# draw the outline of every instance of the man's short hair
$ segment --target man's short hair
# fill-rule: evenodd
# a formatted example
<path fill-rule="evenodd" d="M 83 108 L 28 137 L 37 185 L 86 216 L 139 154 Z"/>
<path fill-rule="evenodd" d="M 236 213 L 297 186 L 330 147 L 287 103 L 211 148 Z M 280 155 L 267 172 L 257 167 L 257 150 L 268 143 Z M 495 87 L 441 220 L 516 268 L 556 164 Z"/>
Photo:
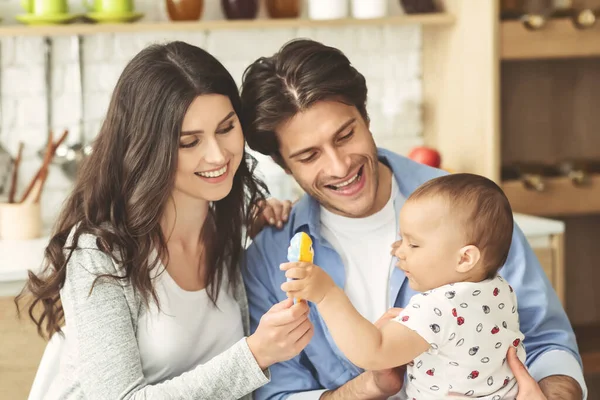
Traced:
<path fill-rule="evenodd" d="M 367 88 L 364 76 L 353 67 L 348 59 L 340 50 L 312 40 L 298 38 L 287 43 L 273 56 L 260 58 L 250 65 L 244 73 L 241 94 L 243 106 L 243 120 L 245 137 L 250 148 L 263 154 L 279 157 L 279 146 L 275 133 L 277 127 L 297 114 L 308 109 L 318 101 L 335 99 L 346 104 L 355 106 L 364 119 L 368 122 L 368 116 L 366 108 Z"/>

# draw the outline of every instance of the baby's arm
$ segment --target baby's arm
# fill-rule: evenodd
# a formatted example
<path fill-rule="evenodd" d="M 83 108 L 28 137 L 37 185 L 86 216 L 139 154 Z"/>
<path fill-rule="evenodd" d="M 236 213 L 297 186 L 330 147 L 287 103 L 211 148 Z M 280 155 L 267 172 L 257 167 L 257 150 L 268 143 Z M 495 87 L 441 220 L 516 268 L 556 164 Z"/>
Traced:
<path fill-rule="evenodd" d="M 431 343 L 441 343 L 441 338 L 444 334 L 438 327 L 443 325 L 441 321 L 437 321 L 438 325 L 434 336 L 441 337 L 424 339 L 422 335 L 430 336 L 431 332 L 427 322 L 433 314 L 432 310 L 439 310 L 433 307 L 423 307 L 423 317 L 414 314 L 410 322 L 398 318 L 385 324 L 380 330 L 361 315 L 354 307 L 341 288 L 337 286 L 325 271 L 312 263 L 299 262 L 283 263 L 280 267 L 292 281 L 283 283 L 281 287 L 289 297 L 301 298 L 313 302 L 317 307 L 340 350 L 355 364 L 363 369 L 372 370 L 384 369 L 404 365 L 429 349 Z M 418 295 L 413 298 L 420 302 L 427 301 L 424 296 Z M 410 311 L 414 312 L 420 304 L 416 304 Z M 400 316 L 409 312 L 405 310 Z"/>
<path fill-rule="evenodd" d="M 413 330 L 395 321 L 389 321 L 380 330 L 365 318 L 355 309 L 341 288 L 335 287 L 317 304 L 318 309 L 324 320 L 336 344 L 351 362 L 366 370 L 380 370 L 395 367 L 406 364 L 430 348 L 429 343 Z"/>

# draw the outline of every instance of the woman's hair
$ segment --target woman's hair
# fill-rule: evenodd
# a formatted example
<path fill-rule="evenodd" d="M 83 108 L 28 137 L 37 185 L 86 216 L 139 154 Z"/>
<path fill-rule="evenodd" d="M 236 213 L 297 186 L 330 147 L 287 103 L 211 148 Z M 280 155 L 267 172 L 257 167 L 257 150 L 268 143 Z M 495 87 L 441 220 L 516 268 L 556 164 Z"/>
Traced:
<path fill-rule="evenodd" d="M 159 265 L 160 260 L 169 260 L 166 239 L 161 230 L 160 219 L 174 187 L 182 122 L 189 105 L 199 95 L 214 94 L 227 95 L 244 128 L 240 99 L 235 81 L 221 63 L 203 49 L 181 42 L 172 42 L 161 45 L 151 45 L 140 52 L 126 66 L 115 87 L 104 122 L 94 144 L 92 153 L 82 165 L 73 190 L 65 203 L 45 252 L 45 264 L 42 273 L 37 275 L 30 271 L 27 285 L 14 302 L 18 305 L 26 297 L 33 297 L 28 312 L 38 328 L 39 334 L 43 336 L 43 325 L 48 336 L 61 331 L 64 314 L 59 293 L 65 282 L 67 262 L 76 248 L 80 234 L 96 235 L 98 248 L 118 261 L 122 270 L 120 276 L 104 275 L 116 280 L 126 279 L 147 303 L 152 299 L 159 302 L 151 279 L 151 271 Z M 266 186 L 253 175 L 256 161 L 244 151 L 243 159 L 234 176 L 231 192 L 224 198 L 211 204 L 199 239 L 204 243 L 205 278 L 208 295 L 216 303 L 223 276 L 227 276 L 232 287 L 239 285 L 237 272 L 243 247 L 243 229 L 253 223 L 249 204 L 255 204 L 267 194 Z M 157 260 L 151 261 L 150 256 L 155 248 L 158 254 Z M 73 240 L 65 243 L 74 227 Z M 40 302 L 42 314 L 36 315 Z"/>

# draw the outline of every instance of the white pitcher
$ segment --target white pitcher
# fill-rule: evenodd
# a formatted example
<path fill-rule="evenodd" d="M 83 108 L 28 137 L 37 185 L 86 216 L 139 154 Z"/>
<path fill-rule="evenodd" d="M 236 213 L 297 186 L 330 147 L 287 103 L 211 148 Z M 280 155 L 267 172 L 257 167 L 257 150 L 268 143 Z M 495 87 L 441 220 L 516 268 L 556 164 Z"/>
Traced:
<path fill-rule="evenodd" d="M 387 0 L 352 0 L 352 16 L 357 19 L 381 18 L 387 15 L 388 10 L 387 9 Z"/>
<path fill-rule="evenodd" d="M 346 18 L 348 15 L 348 0 L 308 0 L 308 12 L 309 18 L 315 20 L 338 19 Z"/>

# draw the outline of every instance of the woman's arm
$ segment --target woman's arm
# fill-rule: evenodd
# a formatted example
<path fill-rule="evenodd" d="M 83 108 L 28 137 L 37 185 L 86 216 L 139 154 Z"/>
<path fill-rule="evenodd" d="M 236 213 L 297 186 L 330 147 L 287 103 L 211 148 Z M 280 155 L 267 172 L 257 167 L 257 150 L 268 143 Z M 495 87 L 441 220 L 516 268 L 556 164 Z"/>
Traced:
<path fill-rule="evenodd" d="M 94 249 L 76 250 L 68 263 L 66 281 L 61 294 L 67 325 L 72 326 L 68 333 L 77 346 L 77 372 L 86 398 L 135 399 L 222 399 L 239 398 L 267 383 L 268 379 L 258 365 L 244 338 L 218 356 L 188 372 L 160 384 L 149 385 L 144 378 L 137 341 L 135 336 L 130 306 L 135 300 L 128 298 L 122 284 L 111 279 L 100 279 L 91 291 L 92 284 L 98 274 L 115 273 L 112 261 L 106 254 Z"/>

